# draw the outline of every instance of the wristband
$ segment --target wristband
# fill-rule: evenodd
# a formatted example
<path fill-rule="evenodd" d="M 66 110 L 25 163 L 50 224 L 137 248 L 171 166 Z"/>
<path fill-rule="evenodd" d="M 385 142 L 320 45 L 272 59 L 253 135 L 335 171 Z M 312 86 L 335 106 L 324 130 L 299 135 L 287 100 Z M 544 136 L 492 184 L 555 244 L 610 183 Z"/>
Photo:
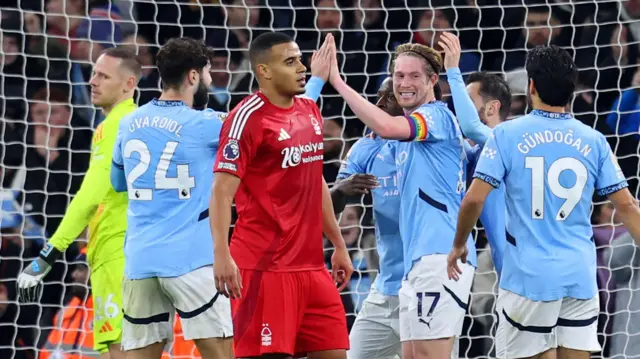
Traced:
<path fill-rule="evenodd" d="M 51 266 L 53 266 L 57 259 L 61 257 L 62 256 L 62 252 L 60 251 L 51 244 L 47 243 L 40 252 L 39 257 L 45 261 L 45 262 Z"/>

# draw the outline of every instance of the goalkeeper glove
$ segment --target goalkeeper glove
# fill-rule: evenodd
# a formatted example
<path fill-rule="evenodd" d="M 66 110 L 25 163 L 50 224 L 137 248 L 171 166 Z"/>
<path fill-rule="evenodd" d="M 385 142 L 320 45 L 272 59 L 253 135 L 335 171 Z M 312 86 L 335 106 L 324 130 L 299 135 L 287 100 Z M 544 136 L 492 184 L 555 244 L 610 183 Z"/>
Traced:
<path fill-rule="evenodd" d="M 34 260 L 17 278 L 17 283 L 20 300 L 24 302 L 29 302 L 37 300 L 42 287 L 42 280 L 50 271 L 55 262 L 62 254 L 62 253 L 51 244 L 47 243 L 40 253 L 39 257 Z"/>

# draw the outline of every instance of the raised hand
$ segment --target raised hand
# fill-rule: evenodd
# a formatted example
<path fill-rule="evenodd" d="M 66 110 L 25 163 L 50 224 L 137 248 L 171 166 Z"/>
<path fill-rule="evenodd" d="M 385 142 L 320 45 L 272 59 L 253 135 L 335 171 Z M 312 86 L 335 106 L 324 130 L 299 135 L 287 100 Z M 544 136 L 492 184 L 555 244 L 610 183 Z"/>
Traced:
<path fill-rule="evenodd" d="M 329 76 L 329 82 L 334 85 L 337 81 L 341 81 L 342 79 L 341 77 L 337 59 L 337 50 L 334 38 L 332 34 L 328 34 L 325 41 L 329 41 L 328 45 L 329 47 L 331 62 L 331 70 Z"/>
<path fill-rule="evenodd" d="M 444 65 L 445 69 L 454 68 L 459 66 L 460 59 L 461 53 L 461 46 L 458 37 L 453 34 L 448 32 L 444 32 L 440 37 L 438 43 L 443 50 L 445 54 L 444 59 Z"/>
<path fill-rule="evenodd" d="M 320 48 L 313 52 L 310 65 L 311 71 L 312 76 L 315 76 L 321 78 L 326 82 L 328 79 L 331 68 L 331 52 L 328 37 L 327 37 Z"/>

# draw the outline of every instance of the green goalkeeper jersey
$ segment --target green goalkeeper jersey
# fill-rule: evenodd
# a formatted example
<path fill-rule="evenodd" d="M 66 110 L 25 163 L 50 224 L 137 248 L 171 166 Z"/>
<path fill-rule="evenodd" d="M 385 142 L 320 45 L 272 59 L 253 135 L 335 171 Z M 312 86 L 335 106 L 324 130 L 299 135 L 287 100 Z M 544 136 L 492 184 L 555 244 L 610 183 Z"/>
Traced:
<path fill-rule="evenodd" d="M 92 142 L 92 153 L 89 168 L 83 180 L 81 187 L 71 202 L 61 223 L 49 242 L 57 249 L 64 252 L 88 225 L 89 237 L 87 255 L 88 264 L 94 271 L 107 262 L 124 257 L 123 247 L 126 229 L 127 193 L 116 193 L 111 185 L 110 174 L 113 150 L 120 122 L 123 117 L 134 111 L 137 107 L 131 98 L 116 105 L 95 131 Z"/>

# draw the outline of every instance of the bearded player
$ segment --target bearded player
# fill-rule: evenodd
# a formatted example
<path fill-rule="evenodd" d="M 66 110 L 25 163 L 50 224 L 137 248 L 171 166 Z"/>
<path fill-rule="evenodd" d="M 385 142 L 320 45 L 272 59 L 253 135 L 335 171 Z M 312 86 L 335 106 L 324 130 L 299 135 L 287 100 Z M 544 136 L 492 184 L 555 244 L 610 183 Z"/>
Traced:
<path fill-rule="evenodd" d="M 349 346 L 345 312 L 336 285 L 338 281 L 343 289 L 354 271 L 333 211 L 329 190 L 322 177 L 323 141 L 323 126 L 320 111 L 314 102 L 298 96 L 304 93 L 305 70 L 298 45 L 287 35 L 280 33 L 267 33 L 255 38 L 250 47 L 250 59 L 261 90 L 248 97 L 233 110 L 223 125 L 215 168 L 216 173 L 210 202 L 212 235 L 214 240 L 214 268 L 217 290 L 232 298 L 235 350 L 236 357 L 252 357 L 287 358 L 307 355 L 311 359 L 344 359 Z M 332 260 L 333 279 L 323 261 L 322 231 L 336 248 Z M 329 72 L 331 60 L 329 48 L 324 45 L 315 56 L 325 64 L 325 72 Z M 234 196 L 238 218 L 229 249 L 228 237 Z"/>
<path fill-rule="evenodd" d="M 124 358 L 124 354 L 120 349 L 122 329 L 122 281 L 124 269 L 124 255 L 123 250 L 126 227 L 127 195 L 115 192 L 110 182 L 110 175 L 113 149 L 120 120 L 137 108 L 133 100 L 133 94 L 141 75 L 141 65 L 136 59 L 135 53 L 123 48 L 112 48 L 105 51 L 96 62 L 90 82 L 92 103 L 96 106 L 101 107 L 106 117 L 97 129 L 93 137 L 90 165 L 80 189 L 72 200 L 60 225 L 36 260 L 30 264 L 18 278 L 21 300 L 33 300 L 37 298 L 39 285 L 56 261 L 88 225 L 89 235 L 87 259 L 91 272 L 92 293 L 94 306 L 94 349 L 100 352 L 102 357 L 114 359 Z"/>

